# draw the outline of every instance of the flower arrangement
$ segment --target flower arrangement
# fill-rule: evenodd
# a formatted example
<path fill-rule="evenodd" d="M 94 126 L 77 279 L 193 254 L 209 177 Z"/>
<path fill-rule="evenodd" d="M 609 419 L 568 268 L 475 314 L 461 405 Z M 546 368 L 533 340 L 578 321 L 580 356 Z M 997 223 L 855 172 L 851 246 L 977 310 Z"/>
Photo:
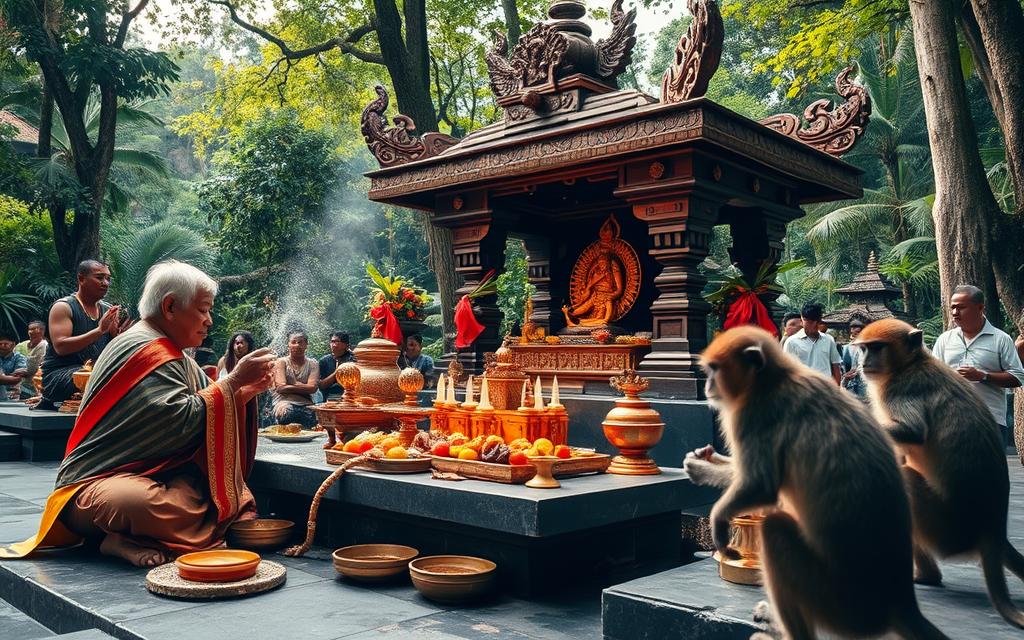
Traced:
<path fill-rule="evenodd" d="M 760 296 L 769 292 L 782 293 L 783 287 L 775 281 L 777 276 L 791 270 L 804 266 L 804 260 L 798 260 L 779 265 L 775 265 L 765 260 L 760 266 L 753 281 L 749 284 L 739 272 L 725 278 L 718 290 L 705 296 L 706 301 L 710 303 L 717 313 L 726 315 L 723 324 L 724 329 L 746 324 L 751 324 L 760 326 L 773 335 L 778 335 L 778 330 Z"/>
<path fill-rule="evenodd" d="M 371 319 L 369 311 L 386 304 L 397 320 L 423 320 L 425 309 L 433 299 L 423 291 L 410 283 L 394 276 L 383 276 L 374 265 L 368 263 L 366 269 L 371 285 L 371 290 L 367 304 L 367 318 Z"/>

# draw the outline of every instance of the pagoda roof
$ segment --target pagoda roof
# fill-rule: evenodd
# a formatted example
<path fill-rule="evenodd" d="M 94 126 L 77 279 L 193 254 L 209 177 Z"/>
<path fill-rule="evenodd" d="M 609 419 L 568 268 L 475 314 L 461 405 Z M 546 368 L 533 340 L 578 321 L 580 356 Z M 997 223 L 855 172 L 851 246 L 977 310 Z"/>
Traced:
<path fill-rule="evenodd" d="M 12 141 L 35 145 L 38 143 L 39 130 L 28 122 L 8 110 L 0 109 L 0 124 L 10 125 L 16 130 Z"/>
<path fill-rule="evenodd" d="M 584 95 L 578 111 L 566 111 L 520 121 L 503 120 L 477 130 L 436 155 L 366 173 L 371 179 L 369 199 L 430 210 L 434 201 L 427 194 L 464 188 L 483 182 L 493 186 L 552 171 L 551 180 L 565 179 L 570 172 L 585 176 L 589 166 L 597 172 L 625 162 L 629 156 L 677 151 L 685 147 L 716 148 L 747 164 L 753 162 L 780 173 L 798 186 L 793 191 L 799 203 L 861 197 L 860 170 L 840 159 L 733 112 L 703 97 L 666 105 L 635 89 Z"/>
<path fill-rule="evenodd" d="M 865 295 L 872 296 L 880 296 L 886 298 L 894 298 L 902 295 L 902 291 L 888 282 L 879 271 L 878 264 L 874 251 L 871 251 L 868 258 L 866 270 L 858 275 L 847 285 L 841 288 L 835 289 L 835 293 L 840 293 L 854 300 Z"/>
<path fill-rule="evenodd" d="M 895 318 L 906 320 L 905 314 L 893 311 L 883 304 L 879 303 L 866 303 L 862 304 L 852 304 L 847 307 L 824 315 L 822 319 L 827 325 L 836 327 L 845 326 L 854 318 L 860 318 L 865 324 L 887 318 Z"/>

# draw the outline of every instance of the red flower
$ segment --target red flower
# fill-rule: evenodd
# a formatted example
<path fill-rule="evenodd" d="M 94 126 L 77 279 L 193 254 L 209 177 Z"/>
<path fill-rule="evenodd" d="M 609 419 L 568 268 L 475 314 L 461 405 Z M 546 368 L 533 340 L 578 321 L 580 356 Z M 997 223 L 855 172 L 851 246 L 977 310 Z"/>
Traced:
<path fill-rule="evenodd" d="M 408 310 L 407 312 L 407 316 L 411 319 L 415 317 L 415 314 L 413 310 Z"/>

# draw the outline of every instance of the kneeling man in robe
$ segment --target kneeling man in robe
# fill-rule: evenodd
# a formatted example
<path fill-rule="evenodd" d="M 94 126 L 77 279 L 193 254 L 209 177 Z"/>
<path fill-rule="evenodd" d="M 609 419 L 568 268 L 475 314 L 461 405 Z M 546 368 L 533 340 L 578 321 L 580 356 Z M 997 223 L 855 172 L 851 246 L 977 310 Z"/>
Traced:
<path fill-rule="evenodd" d="M 192 265 L 171 261 L 155 265 L 147 275 L 139 308 L 141 321 L 111 341 L 97 360 L 57 475 L 56 488 L 48 499 L 38 534 L 24 542 L 0 548 L 0 558 L 21 558 L 40 547 L 72 544 L 84 538 L 98 541 L 100 552 L 125 559 L 140 567 L 162 564 L 178 554 L 219 546 L 232 522 L 255 517 L 255 502 L 245 483 L 255 456 L 257 418 L 254 397 L 272 385 L 274 354 L 265 348 L 242 357 L 228 376 L 212 383 L 192 358 L 183 355 L 183 349 L 200 346 L 212 324 L 211 310 L 217 290 L 216 282 Z"/>

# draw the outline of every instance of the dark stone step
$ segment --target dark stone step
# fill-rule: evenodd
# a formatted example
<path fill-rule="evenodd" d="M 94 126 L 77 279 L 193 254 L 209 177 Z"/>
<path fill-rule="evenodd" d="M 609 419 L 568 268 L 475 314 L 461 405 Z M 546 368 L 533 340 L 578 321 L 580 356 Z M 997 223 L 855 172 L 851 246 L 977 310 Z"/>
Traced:
<path fill-rule="evenodd" d="M 54 633 L 21 611 L 5 600 L 0 599 L 0 638 L 7 640 L 14 640 L 52 637 Z"/>
<path fill-rule="evenodd" d="M 59 460 L 63 459 L 68 438 L 73 427 L 77 415 L 50 411 L 35 411 L 22 404 L 17 406 L 0 406 L 0 428 L 7 432 L 19 435 L 21 439 L 21 454 L 20 459 L 34 462 Z"/>
<path fill-rule="evenodd" d="M 22 459 L 21 436 L 17 434 L 0 430 L 0 462 L 15 461 Z"/>

